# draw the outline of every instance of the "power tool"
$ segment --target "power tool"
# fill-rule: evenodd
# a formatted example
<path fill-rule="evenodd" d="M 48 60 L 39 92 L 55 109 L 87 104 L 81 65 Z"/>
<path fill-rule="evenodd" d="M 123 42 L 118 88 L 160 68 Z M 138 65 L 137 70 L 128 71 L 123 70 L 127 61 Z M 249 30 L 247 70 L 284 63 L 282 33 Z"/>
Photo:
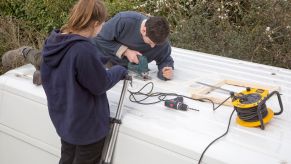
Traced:
<path fill-rule="evenodd" d="M 139 63 L 137 64 L 129 62 L 128 65 L 128 70 L 135 73 L 136 74 L 137 74 L 136 78 L 141 78 L 143 80 L 149 80 L 150 78 L 149 76 L 148 61 L 146 57 L 142 55 L 138 55 L 138 57 Z"/>
<path fill-rule="evenodd" d="M 197 110 L 195 109 L 189 108 L 189 106 L 187 104 L 183 103 L 183 97 L 181 96 L 179 96 L 173 99 L 165 100 L 164 103 L 165 106 L 170 108 L 173 109 L 184 111 L 187 111 L 188 109 L 193 110 Z"/>
<path fill-rule="evenodd" d="M 270 91 L 261 89 L 251 88 L 247 87 L 246 90 L 241 92 L 237 94 L 231 93 L 232 101 L 234 108 L 237 112 L 237 117 L 236 121 L 239 125 L 249 127 L 256 127 L 260 126 L 260 127 L 263 131 L 265 127 L 264 125 L 269 122 L 270 122 L 274 115 L 280 115 L 283 111 L 283 105 L 281 99 L 280 94 L 278 91 L 274 91 L 269 94 L 269 92 Z M 276 94 L 279 102 L 280 107 L 280 111 L 276 113 L 266 106 L 266 101 L 275 94 Z"/>

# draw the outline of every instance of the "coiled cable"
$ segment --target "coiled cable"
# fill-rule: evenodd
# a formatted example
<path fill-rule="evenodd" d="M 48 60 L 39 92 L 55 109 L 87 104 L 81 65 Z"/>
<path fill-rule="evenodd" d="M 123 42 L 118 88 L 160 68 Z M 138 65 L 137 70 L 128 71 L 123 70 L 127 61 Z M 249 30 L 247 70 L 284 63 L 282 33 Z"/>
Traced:
<path fill-rule="evenodd" d="M 254 106 L 256 107 L 248 108 L 242 108 L 234 107 L 234 108 L 237 112 L 237 116 L 242 120 L 248 122 L 254 122 L 259 121 L 258 110 L 258 106 Z M 262 109 L 259 109 L 261 113 L 263 118 L 265 118 L 268 114 L 268 112 L 266 104 L 263 104 L 261 108 Z"/>

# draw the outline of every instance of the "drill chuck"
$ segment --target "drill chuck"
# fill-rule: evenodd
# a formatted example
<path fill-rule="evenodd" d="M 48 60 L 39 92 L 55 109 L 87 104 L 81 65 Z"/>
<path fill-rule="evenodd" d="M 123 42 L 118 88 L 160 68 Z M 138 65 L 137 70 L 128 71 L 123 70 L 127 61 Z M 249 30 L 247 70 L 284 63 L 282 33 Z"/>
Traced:
<path fill-rule="evenodd" d="M 188 105 L 187 105 L 183 103 L 178 103 L 177 110 L 187 111 L 188 109 Z"/>

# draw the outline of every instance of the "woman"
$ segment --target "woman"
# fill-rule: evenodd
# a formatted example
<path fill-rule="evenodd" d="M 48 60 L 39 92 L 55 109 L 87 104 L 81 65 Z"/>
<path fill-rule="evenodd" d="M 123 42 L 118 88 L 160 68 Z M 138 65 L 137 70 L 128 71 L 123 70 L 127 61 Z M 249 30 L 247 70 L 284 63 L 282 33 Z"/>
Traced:
<path fill-rule="evenodd" d="M 72 9 L 67 23 L 59 30 L 54 30 L 47 39 L 42 52 L 43 60 L 41 67 L 41 76 L 44 90 L 47 96 L 48 106 L 50 117 L 57 132 L 61 139 L 62 146 L 60 164 L 94 164 L 98 163 L 100 159 L 105 137 L 109 130 L 109 107 L 106 92 L 125 76 L 127 72 L 125 68 L 120 66 L 115 66 L 106 71 L 100 60 L 103 55 L 101 50 L 97 48 L 90 42 L 90 38 L 97 35 L 101 28 L 106 18 L 106 12 L 104 4 L 99 0 L 79 0 Z"/>

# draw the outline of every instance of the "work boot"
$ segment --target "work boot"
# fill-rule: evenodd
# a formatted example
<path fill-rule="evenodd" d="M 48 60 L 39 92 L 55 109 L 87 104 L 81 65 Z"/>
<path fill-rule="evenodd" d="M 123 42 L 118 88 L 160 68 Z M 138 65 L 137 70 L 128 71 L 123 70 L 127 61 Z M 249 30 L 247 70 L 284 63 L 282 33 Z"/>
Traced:
<path fill-rule="evenodd" d="M 22 54 L 26 62 L 30 63 L 37 69 L 35 70 L 40 70 L 40 66 L 42 61 L 41 52 L 40 50 L 35 49 L 31 47 L 26 47 L 22 49 Z"/>
<path fill-rule="evenodd" d="M 37 85 L 41 85 L 41 80 L 40 67 L 42 60 L 41 51 L 36 49 L 34 49 L 31 47 L 27 47 L 22 49 L 22 54 L 26 62 L 30 63 L 31 64 L 35 67 L 36 70 L 33 75 L 33 84 Z"/>

